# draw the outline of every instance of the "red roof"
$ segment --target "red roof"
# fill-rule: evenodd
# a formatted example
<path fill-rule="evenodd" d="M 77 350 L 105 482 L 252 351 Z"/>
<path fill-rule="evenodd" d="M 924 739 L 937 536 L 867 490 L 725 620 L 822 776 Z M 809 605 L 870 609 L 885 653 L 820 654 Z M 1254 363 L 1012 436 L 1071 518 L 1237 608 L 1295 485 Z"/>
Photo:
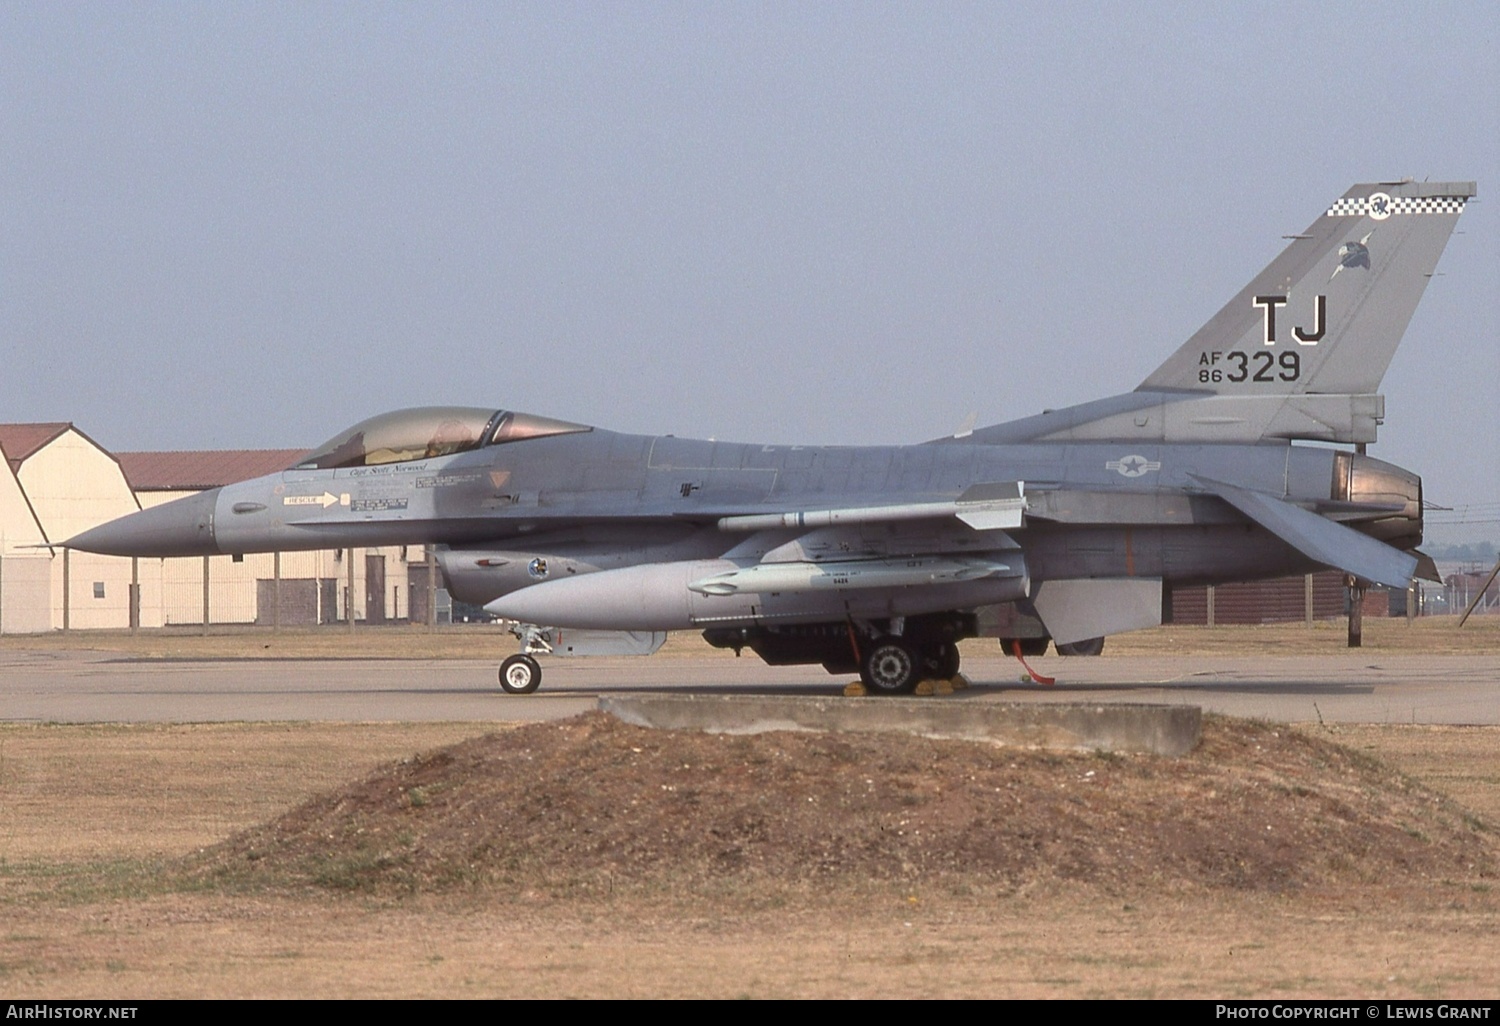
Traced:
<path fill-rule="evenodd" d="M 51 441 L 73 426 L 69 423 L 32 423 L 28 424 L 0 424 L 0 446 L 13 471 L 19 472 L 21 463 Z"/>
<path fill-rule="evenodd" d="M 286 469 L 308 454 L 309 449 L 287 450 L 219 450 L 115 453 L 128 483 L 133 491 L 182 491 L 207 489 L 254 478 Z"/>

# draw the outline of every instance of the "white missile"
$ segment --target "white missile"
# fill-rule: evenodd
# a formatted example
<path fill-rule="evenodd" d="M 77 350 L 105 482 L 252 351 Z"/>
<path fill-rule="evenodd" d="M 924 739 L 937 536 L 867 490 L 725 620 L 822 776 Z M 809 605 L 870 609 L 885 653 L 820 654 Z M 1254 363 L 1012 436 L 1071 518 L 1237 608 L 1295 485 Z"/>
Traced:
<path fill-rule="evenodd" d="M 990 577 L 1017 576 L 1025 571 L 991 560 L 955 558 L 909 558 L 812 563 L 807 562 L 763 563 L 702 578 L 688 583 L 689 589 L 700 594 L 725 596 L 740 593 L 791 593 L 823 590 L 906 587 L 977 580 Z"/>
<path fill-rule="evenodd" d="M 845 615 L 857 617 L 905 616 L 1014 601 L 1028 596 L 1030 585 L 1021 553 L 1015 552 L 1004 563 L 970 558 L 859 561 L 858 585 L 834 583 L 838 575 L 826 573 L 832 567 L 849 567 L 849 562 L 838 564 L 793 563 L 740 566 L 723 559 L 655 563 L 583 574 L 527 586 L 485 604 L 486 610 L 498 616 L 526 623 L 576 629 L 671 631 L 718 625 L 828 620 L 828 600 L 836 599 Z M 694 590 L 692 584 L 727 580 L 737 589 L 794 583 L 800 572 L 804 583 L 819 575 L 826 583 L 800 590 L 711 592 Z M 771 574 L 739 576 L 753 570 L 771 570 Z"/>

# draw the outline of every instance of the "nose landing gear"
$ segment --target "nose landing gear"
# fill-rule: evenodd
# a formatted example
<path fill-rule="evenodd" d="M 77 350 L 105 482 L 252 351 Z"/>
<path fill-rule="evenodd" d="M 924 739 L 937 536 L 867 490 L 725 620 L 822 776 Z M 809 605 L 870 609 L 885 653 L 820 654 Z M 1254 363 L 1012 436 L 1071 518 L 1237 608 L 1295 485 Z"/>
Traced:
<path fill-rule="evenodd" d="M 501 663 L 498 676 L 501 689 L 510 694 L 529 694 L 537 690 L 541 682 L 542 671 L 537 660 L 529 655 L 523 653 L 510 656 Z"/>
<path fill-rule="evenodd" d="M 529 624 L 514 623 L 509 626 L 510 633 L 522 642 L 522 652 L 507 658 L 501 663 L 498 676 L 501 688 L 508 694 L 529 694 L 535 692 L 541 683 L 542 673 L 541 668 L 534 654 L 550 654 L 553 650 L 551 629 Z"/>

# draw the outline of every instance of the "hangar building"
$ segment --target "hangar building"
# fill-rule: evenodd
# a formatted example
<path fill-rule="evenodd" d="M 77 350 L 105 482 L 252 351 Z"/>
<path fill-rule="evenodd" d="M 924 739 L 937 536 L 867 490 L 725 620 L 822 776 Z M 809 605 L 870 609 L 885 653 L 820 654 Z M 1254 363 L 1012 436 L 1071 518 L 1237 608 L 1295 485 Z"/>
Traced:
<path fill-rule="evenodd" d="M 218 624 L 284 625 L 347 622 L 352 607 L 354 618 L 372 624 L 410 619 L 414 586 L 418 592 L 418 620 L 426 619 L 428 568 L 425 550 L 393 547 L 257 555 L 139 559 L 66 551 L 55 544 L 122 515 L 208 489 L 287 468 L 307 450 L 256 450 L 110 453 L 70 423 L 0 424 L 0 617 L 0 633 L 31 633 L 56 629 L 88 629 Z"/>

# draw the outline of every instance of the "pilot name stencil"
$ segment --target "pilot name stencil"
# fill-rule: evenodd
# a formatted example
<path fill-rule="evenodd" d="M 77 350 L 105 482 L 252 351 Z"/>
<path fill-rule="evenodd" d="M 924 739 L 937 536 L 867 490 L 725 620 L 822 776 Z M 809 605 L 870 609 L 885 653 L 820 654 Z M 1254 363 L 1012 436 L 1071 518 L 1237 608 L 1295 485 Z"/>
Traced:
<path fill-rule="evenodd" d="M 345 472 L 351 477 L 361 477 L 391 475 L 403 475 L 423 473 L 430 469 L 428 464 L 424 462 L 419 464 L 390 464 L 348 468 Z"/>

